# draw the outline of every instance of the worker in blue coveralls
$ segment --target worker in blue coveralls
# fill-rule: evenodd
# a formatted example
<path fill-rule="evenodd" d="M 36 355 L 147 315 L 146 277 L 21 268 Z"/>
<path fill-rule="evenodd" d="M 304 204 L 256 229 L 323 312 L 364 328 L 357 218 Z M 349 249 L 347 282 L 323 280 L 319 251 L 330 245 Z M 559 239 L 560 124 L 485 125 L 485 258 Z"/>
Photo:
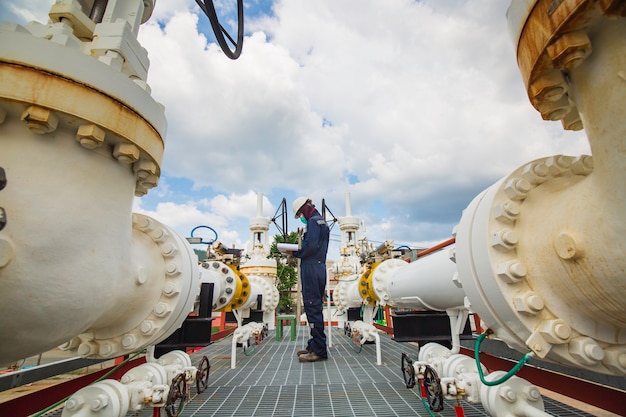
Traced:
<path fill-rule="evenodd" d="M 297 354 L 300 362 L 313 362 L 327 359 L 328 356 L 323 314 L 323 301 L 326 284 L 326 259 L 329 241 L 329 228 L 325 221 L 315 207 L 311 200 L 306 197 L 298 197 L 291 205 L 296 218 L 300 218 L 307 226 L 300 250 L 291 252 L 293 256 L 300 258 L 300 270 L 304 308 L 310 328 L 310 338 L 305 349 L 298 350 Z"/>

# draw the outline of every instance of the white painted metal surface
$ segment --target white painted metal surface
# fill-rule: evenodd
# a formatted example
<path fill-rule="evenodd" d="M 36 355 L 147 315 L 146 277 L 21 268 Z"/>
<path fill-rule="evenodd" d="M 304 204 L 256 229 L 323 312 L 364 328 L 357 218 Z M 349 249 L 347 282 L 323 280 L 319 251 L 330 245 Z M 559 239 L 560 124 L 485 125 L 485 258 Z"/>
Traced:
<path fill-rule="evenodd" d="M 61 417 L 121 417 L 126 416 L 128 412 L 139 412 L 145 407 L 161 408 L 166 405 L 172 381 L 182 374 L 186 384 L 194 384 L 198 375 L 198 369 L 192 365 L 189 355 L 181 351 L 171 351 L 161 356 L 157 361 L 150 355 L 146 356 L 147 362 L 131 369 L 123 375 L 119 382 L 111 379 L 100 381 L 81 389 L 72 395 L 66 402 Z"/>
<path fill-rule="evenodd" d="M 626 21 L 589 3 L 580 8 L 591 19 L 584 29 L 593 47 L 593 53 L 584 53 L 561 69 L 568 75 L 564 93 L 577 110 L 590 142 L 593 156 L 570 157 L 559 155 L 530 162 L 495 184 L 476 198 L 465 211 L 456 232 L 456 255 L 459 277 L 473 309 L 497 336 L 519 351 L 533 350 L 536 355 L 573 366 L 616 375 L 626 375 L 626 289 L 623 272 L 626 268 L 624 255 L 626 228 L 623 219 L 626 196 L 623 177 L 626 165 L 625 141 L 626 129 L 623 119 L 626 102 L 626 43 Z"/>
<path fill-rule="evenodd" d="M 275 328 L 274 318 L 280 295 L 276 287 L 277 281 L 277 263 L 275 259 L 269 258 L 271 247 L 269 240 L 269 227 L 271 219 L 263 216 L 263 193 L 257 193 L 257 211 L 256 216 L 250 220 L 249 227 L 251 233 L 249 243 L 246 252 L 246 259 L 242 260 L 239 270 L 248 277 L 251 285 L 251 294 L 247 304 L 242 307 L 244 309 L 256 308 L 257 296 L 260 295 L 262 300 L 261 310 L 263 311 L 263 321 L 270 330 Z"/>
<path fill-rule="evenodd" d="M 450 259 L 450 255 L 448 249 L 443 249 L 423 257 L 407 265 L 405 261 L 393 260 L 383 262 L 374 272 L 375 289 L 384 303 L 400 308 L 421 308 L 440 311 L 457 307 L 462 307 L 464 303 L 464 294 L 456 277 L 456 266 Z M 388 277 L 383 275 L 388 272 Z"/>
<path fill-rule="evenodd" d="M 478 374 L 478 368 L 475 360 L 465 355 L 454 353 L 441 345 L 434 343 L 429 343 L 420 348 L 418 360 L 411 364 L 417 377 L 424 378 L 425 366 L 430 366 L 441 379 L 440 384 L 442 393 L 445 398 L 453 400 L 460 398 L 473 403 L 481 403 L 487 412 L 493 416 L 522 416 L 545 417 L 550 416 L 544 410 L 544 404 L 540 393 L 536 386 L 521 378 L 513 376 L 508 379 L 504 378 L 506 372 L 496 371 L 488 374 L 486 369 L 481 363 L 480 365 L 485 381 L 490 382 L 501 380 L 505 381 L 492 386 L 482 383 Z"/>
<path fill-rule="evenodd" d="M 148 56 L 135 39 L 139 24 L 150 16 L 153 1 L 110 1 L 101 23 L 90 21 L 82 7 L 90 2 L 65 1 L 54 3 L 50 13 L 51 25 L 31 24 L 26 27 L 4 22 L 0 27 L 0 136 L 2 143 L 2 161 L 9 183 L 0 196 L 0 205 L 6 210 L 8 222 L 0 234 L 0 332 L 13 342 L 0 345 L 0 363 L 8 363 L 61 345 L 91 358 L 120 356 L 161 340 L 178 328 L 193 306 L 199 287 L 195 256 L 186 241 L 166 226 L 142 215 L 131 216 L 133 196 L 142 195 L 158 183 L 166 122 L 162 106 L 151 98 L 146 81 Z"/>

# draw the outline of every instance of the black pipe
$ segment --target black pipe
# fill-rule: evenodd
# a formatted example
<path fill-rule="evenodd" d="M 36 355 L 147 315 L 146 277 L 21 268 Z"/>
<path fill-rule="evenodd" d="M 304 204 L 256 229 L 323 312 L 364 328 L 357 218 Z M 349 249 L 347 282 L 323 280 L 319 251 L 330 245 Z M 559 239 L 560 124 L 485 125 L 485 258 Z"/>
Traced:
<path fill-rule="evenodd" d="M 101 23 L 105 13 L 108 4 L 108 0 L 94 0 L 90 13 L 89 18 L 96 23 Z"/>

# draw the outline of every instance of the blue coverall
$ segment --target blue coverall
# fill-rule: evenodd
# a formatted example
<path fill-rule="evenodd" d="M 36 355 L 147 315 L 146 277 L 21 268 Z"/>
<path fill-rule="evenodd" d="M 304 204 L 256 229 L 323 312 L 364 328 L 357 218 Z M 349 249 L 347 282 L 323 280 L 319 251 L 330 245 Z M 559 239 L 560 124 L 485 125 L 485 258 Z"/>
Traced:
<path fill-rule="evenodd" d="M 307 350 L 315 352 L 319 357 L 327 358 L 326 336 L 324 331 L 323 300 L 326 283 L 326 258 L 329 241 L 329 229 L 325 221 L 316 210 L 313 215 L 307 221 L 307 230 L 304 235 L 300 251 L 293 252 L 294 256 L 301 259 L 300 267 L 304 308 L 310 328 L 311 337 L 307 344 Z"/>

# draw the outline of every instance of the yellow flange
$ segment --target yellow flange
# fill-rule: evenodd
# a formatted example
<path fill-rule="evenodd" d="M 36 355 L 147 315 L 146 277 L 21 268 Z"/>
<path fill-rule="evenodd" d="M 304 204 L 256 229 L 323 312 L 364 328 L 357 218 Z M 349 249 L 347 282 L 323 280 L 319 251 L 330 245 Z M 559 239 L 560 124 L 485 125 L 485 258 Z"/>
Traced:
<path fill-rule="evenodd" d="M 243 304 L 247 302 L 250 294 L 250 284 L 247 276 L 237 269 L 236 266 L 228 264 L 227 266 L 234 272 L 237 278 L 236 281 L 236 286 L 234 294 L 230 304 L 225 308 L 228 308 L 223 311 L 231 311 L 234 309 L 240 308 Z"/>
<path fill-rule="evenodd" d="M 359 282 L 359 293 L 361 297 L 367 305 L 375 306 L 377 301 L 379 301 L 374 291 L 373 285 L 372 281 L 376 267 L 382 263 L 378 262 L 371 265 L 361 276 Z"/>

